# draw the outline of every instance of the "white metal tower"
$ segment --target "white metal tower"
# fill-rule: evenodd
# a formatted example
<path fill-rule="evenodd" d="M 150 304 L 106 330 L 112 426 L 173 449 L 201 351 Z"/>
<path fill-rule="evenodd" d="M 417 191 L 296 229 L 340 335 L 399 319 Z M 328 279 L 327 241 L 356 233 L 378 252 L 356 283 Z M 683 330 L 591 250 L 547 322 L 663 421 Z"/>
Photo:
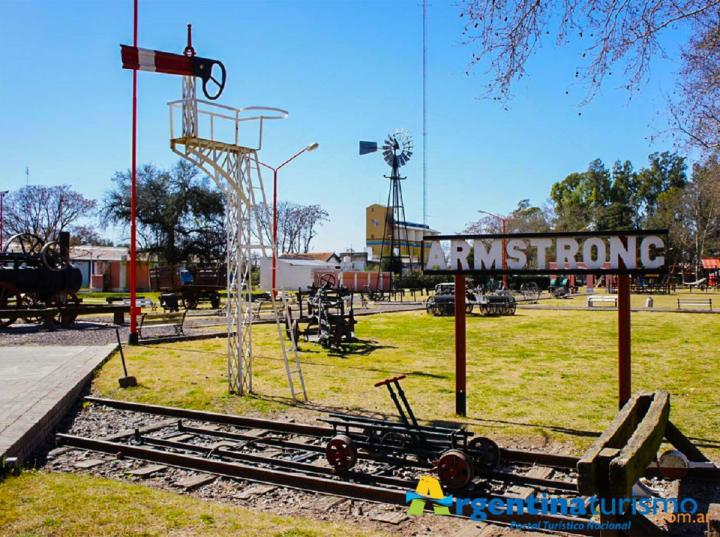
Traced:
<path fill-rule="evenodd" d="M 262 147 L 264 121 L 287 118 L 288 113 L 283 109 L 253 106 L 239 109 L 196 99 L 196 78 L 183 76 L 183 96 L 181 100 L 170 102 L 170 143 L 172 151 L 193 163 L 209 175 L 224 194 L 226 202 L 227 272 L 228 383 L 230 392 L 243 395 L 253 391 L 253 320 L 251 272 L 253 262 L 260 257 L 269 257 L 269 253 L 278 247 L 265 234 L 260 208 L 267 205 L 257 153 Z M 276 324 L 286 372 L 293 402 L 299 398 L 308 400 L 295 343 L 290 346 L 293 356 L 291 364 L 280 318 L 280 310 L 272 297 Z"/>

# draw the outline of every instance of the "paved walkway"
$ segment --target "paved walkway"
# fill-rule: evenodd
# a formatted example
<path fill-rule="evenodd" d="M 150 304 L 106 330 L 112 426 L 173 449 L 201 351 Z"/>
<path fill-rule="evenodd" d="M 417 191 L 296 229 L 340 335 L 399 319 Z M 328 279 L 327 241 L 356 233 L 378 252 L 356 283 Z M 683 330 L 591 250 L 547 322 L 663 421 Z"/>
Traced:
<path fill-rule="evenodd" d="M 0 347 L 0 457 L 17 457 L 22 461 L 48 438 L 87 382 L 91 379 L 93 370 L 101 364 L 115 348 L 115 344 L 97 346 L 34 346 Z"/>

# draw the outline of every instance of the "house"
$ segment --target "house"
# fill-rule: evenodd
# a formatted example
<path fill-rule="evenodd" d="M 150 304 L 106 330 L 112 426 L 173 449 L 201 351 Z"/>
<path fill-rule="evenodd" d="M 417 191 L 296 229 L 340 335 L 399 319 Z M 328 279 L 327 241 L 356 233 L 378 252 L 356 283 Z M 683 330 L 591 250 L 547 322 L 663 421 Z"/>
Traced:
<path fill-rule="evenodd" d="M 369 254 L 367 251 L 361 252 L 348 251 L 339 254 L 343 271 L 357 271 L 361 272 L 366 270 L 368 261 Z"/>
<path fill-rule="evenodd" d="M 70 247 L 70 259 L 73 265 L 81 269 L 83 281 L 82 286 L 96 291 L 129 292 L 129 279 L 130 257 L 128 247 L 115 247 L 82 245 Z M 136 269 L 136 288 L 140 291 L 146 291 L 150 289 L 149 271 L 151 263 L 147 254 L 138 254 Z"/>
<path fill-rule="evenodd" d="M 284 256 L 280 256 L 277 261 L 276 280 L 276 288 L 280 290 L 289 290 L 296 291 L 300 289 L 306 290 L 315 282 L 315 272 L 325 272 L 338 273 L 340 269 L 340 262 L 337 255 L 333 254 L 327 257 L 332 261 L 325 261 L 318 259 L 306 259 Z M 259 259 L 260 271 L 260 288 L 267 291 L 272 290 L 272 258 L 264 257 Z"/>
<path fill-rule="evenodd" d="M 317 261 L 328 263 L 339 264 L 341 263 L 341 258 L 333 252 L 308 252 L 306 253 L 287 253 L 279 255 L 279 259 L 300 260 Z"/>
<path fill-rule="evenodd" d="M 427 256 L 429 251 L 423 248 L 423 237 L 440 233 L 436 230 L 432 229 L 427 225 L 410 222 L 395 222 L 394 232 L 391 236 L 391 229 L 386 224 L 392 221 L 392 211 L 385 206 L 378 204 L 372 204 L 366 208 L 366 245 L 369 251 L 371 261 L 379 261 L 381 257 L 390 257 L 391 238 L 394 237 L 396 250 L 395 255 L 399 255 L 405 264 L 409 261 L 417 263 L 422 255 Z"/>

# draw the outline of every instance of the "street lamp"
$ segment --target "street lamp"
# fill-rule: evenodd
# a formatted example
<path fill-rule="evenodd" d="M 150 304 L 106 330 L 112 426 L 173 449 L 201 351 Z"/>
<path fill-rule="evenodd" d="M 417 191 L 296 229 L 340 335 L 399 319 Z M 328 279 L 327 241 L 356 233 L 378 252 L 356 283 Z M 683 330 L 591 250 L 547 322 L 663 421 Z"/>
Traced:
<path fill-rule="evenodd" d="M 506 275 L 507 263 L 506 239 L 502 239 L 502 267 L 504 272 L 503 277 L 503 285 L 506 290 L 508 288 L 507 273 Z M 507 233 L 507 218 L 491 212 L 479 209 L 478 212 L 488 215 L 497 219 L 501 222 L 501 231 L 503 234 Z"/>
<path fill-rule="evenodd" d="M 277 206 L 278 196 L 277 194 L 278 190 L 277 185 L 278 173 L 280 169 L 305 152 L 313 151 L 319 147 L 319 143 L 313 142 L 293 155 L 278 166 L 274 167 L 260 161 L 259 164 L 273 171 L 273 227 L 272 231 L 273 235 L 272 270 L 272 289 L 273 299 L 276 295 L 277 251 L 277 229 L 278 215 Z"/>
<path fill-rule="evenodd" d="M 3 208 L 4 196 L 10 192 L 8 190 L 4 191 L 0 191 L 0 251 L 3 246 L 3 237 L 4 239 L 3 230 Z"/>

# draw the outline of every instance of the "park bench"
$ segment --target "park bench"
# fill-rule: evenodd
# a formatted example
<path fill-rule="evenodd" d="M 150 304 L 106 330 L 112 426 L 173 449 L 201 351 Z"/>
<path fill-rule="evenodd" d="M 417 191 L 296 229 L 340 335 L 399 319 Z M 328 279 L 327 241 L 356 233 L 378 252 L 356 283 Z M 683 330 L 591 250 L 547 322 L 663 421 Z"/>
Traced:
<path fill-rule="evenodd" d="M 587 297 L 587 307 L 594 307 L 595 303 L 602 304 L 612 304 L 613 307 L 617 307 L 617 302 L 618 298 L 617 295 L 593 295 Z"/>
<path fill-rule="evenodd" d="M 688 309 L 697 309 L 702 308 L 707 309 L 712 312 L 712 298 L 693 298 L 691 299 L 677 299 L 677 310 Z"/>
<path fill-rule="evenodd" d="M 138 326 L 138 336 L 143 338 L 142 333 L 143 328 L 151 327 L 155 328 L 168 327 L 173 327 L 177 336 L 185 336 L 183 325 L 188 310 L 184 310 L 181 312 L 144 313 L 141 316 L 140 322 Z"/>
<path fill-rule="evenodd" d="M 112 304 L 116 302 L 125 302 L 123 301 L 130 299 L 126 296 L 119 295 L 115 295 L 113 296 L 107 296 L 105 299 L 107 304 Z M 136 300 L 141 300 L 146 298 L 143 296 L 136 296 Z"/>
<path fill-rule="evenodd" d="M 150 307 L 154 312 L 157 308 L 155 302 L 151 299 L 143 297 L 136 297 L 136 307 Z M 129 306 L 132 301 L 128 298 L 123 298 L 123 304 Z"/>

